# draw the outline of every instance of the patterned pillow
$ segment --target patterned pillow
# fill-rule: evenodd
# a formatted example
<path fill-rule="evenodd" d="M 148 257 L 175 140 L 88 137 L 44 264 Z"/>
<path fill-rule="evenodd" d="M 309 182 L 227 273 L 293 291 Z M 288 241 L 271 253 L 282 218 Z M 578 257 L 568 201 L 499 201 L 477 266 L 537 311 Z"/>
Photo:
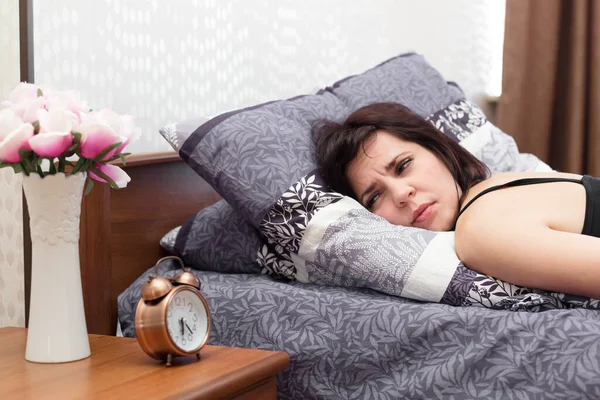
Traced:
<path fill-rule="evenodd" d="M 531 170 L 546 167 L 533 156 L 520 155 L 512 138 L 489 123 L 479 109 L 465 100 L 462 91 L 455 85 L 450 84 L 418 54 L 406 54 L 391 59 L 359 75 L 347 78 L 316 94 L 263 104 L 221 115 L 191 130 L 175 128 L 180 155 L 195 171 L 212 185 L 236 210 L 265 236 L 267 242 L 260 248 L 258 262 L 273 275 L 301 281 L 333 285 L 369 287 L 387 293 L 420 300 L 439 301 L 455 304 L 467 296 L 467 285 L 456 284 L 461 265 L 454 252 L 452 232 L 435 233 L 415 228 L 394 226 L 367 211 L 351 198 L 329 191 L 316 171 L 310 131 L 313 123 L 321 119 L 341 121 L 353 111 L 367 104 L 386 101 L 401 103 L 430 120 L 442 131 L 459 142 L 483 161 L 494 171 Z"/>
<path fill-rule="evenodd" d="M 262 104 L 246 109 L 229 112 L 216 117 L 192 130 L 192 123 L 180 128 L 177 124 L 171 137 L 177 137 L 180 154 L 185 161 L 210 184 L 237 210 L 258 229 L 264 217 L 285 190 L 315 168 L 311 130 L 311 124 L 322 119 L 340 121 L 357 108 L 365 104 L 380 101 L 393 101 L 401 103 L 425 117 L 462 98 L 463 94 L 457 86 L 449 85 L 444 78 L 418 54 L 408 54 L 393 58 L 362 74 L 344 79 L 318 93 Z"/>
<path fill-rule="evenodd" d="M 198 212 L 181 226 L 174 228 L 161 239 L 160 244 L 165 250 L 182 258 L 186 265 L 198 270 L 214 271 L 228 273 L 237 273 L 260 274 L 261 268 L 257 261 L 258 251 L 263 244 L 263 240 L 258 231 L 241 217 L 225 200 L 221 200 Z"/>

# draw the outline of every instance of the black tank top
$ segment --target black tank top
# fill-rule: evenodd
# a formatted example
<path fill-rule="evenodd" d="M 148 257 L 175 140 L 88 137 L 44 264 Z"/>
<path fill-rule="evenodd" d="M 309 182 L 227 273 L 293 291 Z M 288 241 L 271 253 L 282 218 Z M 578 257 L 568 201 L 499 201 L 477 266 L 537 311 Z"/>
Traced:
<path fill-rule="evenodd" d="M 569 182 L 581 184 L 584 186 L 586 193 L 586 209 L 582 234 L 600 238 L 600 178 L 592 177 L 588 175 L 583 175 L 581 179 L 560 178 L 556 177 L 540 178 L 527 178 L 511 181 L 504 184 L 493 186 L 486 189 L 479 193 L 464 206 L 457 216 L 454 226 L 456 226 L 456 222 L 462 213 L 476 200 L 483 195 L 496 190 L 505 188 L 535 184 L 558 182 Z"/>

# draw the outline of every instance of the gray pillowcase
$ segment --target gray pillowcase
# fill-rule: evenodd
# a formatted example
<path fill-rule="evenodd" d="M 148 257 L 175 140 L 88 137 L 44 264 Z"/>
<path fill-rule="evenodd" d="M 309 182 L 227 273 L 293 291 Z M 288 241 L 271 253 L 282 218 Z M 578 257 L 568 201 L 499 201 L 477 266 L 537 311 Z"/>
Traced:
<path fill-rule="evenodd" d="M 201 176 L 246 219 L 258 228 L 268 212 L 289 187 L 316 168 L 311 130 L 313 123 L 323 119 L 342 121 L 353 111 L 367 104 L 384 101 L 401 103 L 425 118 L 465 96 L 458 87 L 451 85 L 420 55 L 412 53 L 395 57 L 361 74 L 346 78 L 317 93 L 262 104 L 252 107 L 223 114 L 197 126 L 195 130 L 189 129 L 195 124 L 185 123 L 175 125 L 175 134 L 166 135 L 161 131 L 165 137 L 177 137 L 179 152 L 185 162 Z"/>
<path fill-rule="evenodd" d="M 261 274 L 261 267 L 256 261 L 259 249 L 263 244 L 263 240 L 258 231 L 246 221 L 223 199 L 198 212 L 181 226 L 175 228 L 165 235 L 160 242 L 161 246 L 170 253 L 181 257 L 185 264 L 194 269 L 227 273 Z"/>

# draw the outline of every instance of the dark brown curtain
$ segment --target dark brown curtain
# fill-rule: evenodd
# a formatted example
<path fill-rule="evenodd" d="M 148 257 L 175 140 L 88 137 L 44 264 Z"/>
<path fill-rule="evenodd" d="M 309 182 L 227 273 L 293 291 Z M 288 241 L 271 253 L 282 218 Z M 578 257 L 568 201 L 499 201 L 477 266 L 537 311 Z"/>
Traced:
<path fill-rule="evenodd" d="M 506 0 L 506 14 L 502 92 L 497 113 L 497 125 L 515 138 L 521 152 L 533 153 L 552 167 L 562 172 L 585 173 L 600 176 L 600 0 Z"/>

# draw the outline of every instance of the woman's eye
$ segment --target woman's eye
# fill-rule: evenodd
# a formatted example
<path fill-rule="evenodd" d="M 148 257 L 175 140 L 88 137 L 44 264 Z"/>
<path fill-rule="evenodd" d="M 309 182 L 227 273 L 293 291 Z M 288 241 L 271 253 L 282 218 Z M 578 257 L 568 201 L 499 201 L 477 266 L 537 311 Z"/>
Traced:
<path fill-rule="evenodd" d="M 373 206 L 379 197 L 380 195 L 377 193 L 376 193 L 367 201 L 366 208 L 370 210 Z"/>
<path fill-rule="evenodd" d="M 398 175 L 404 171 L 411 163 L 412 162 L 412 158 L 407 158 L 398 164 L 396 170 L 396 174 Z"/>

